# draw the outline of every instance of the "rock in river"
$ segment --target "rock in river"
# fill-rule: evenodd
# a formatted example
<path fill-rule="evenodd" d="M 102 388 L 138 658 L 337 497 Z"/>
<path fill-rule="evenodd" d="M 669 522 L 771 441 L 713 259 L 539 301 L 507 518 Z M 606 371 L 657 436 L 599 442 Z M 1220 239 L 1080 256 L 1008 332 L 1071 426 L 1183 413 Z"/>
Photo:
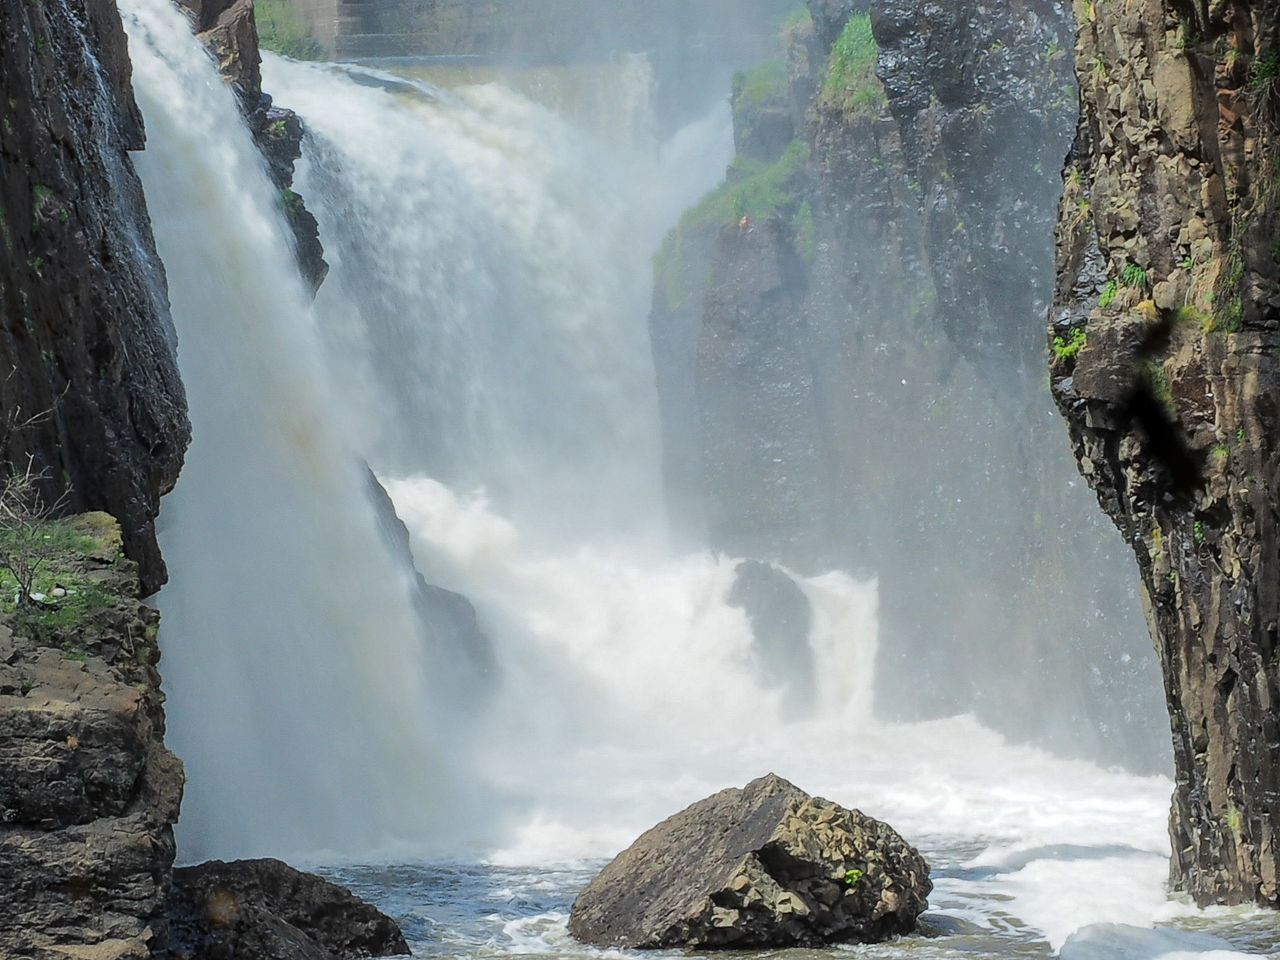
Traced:
<path fill-rule="evenodd" d="M 572 907 L 569 932 L 584 943 L 610 947 L 665 948 L 678 946 L 740 948 L 879 941 L 912 930 L 932 888 L 927 864 L 916 850 L 888 825 L 811 795 L 771 773 L 740 789 L 730 788 L 698 802 L 646 832 L 616 858 L 583 890 Z"/>
<path fill-rule="evenodd" d="M 173 891 L 169 904 L 171 957 L 187 960 L 326 960 L 409 955 L 409 949 L 395 921 L 336 884 L 292 868 L 276 859 L 227 862 L 216 861 L 175 870 Z"/>

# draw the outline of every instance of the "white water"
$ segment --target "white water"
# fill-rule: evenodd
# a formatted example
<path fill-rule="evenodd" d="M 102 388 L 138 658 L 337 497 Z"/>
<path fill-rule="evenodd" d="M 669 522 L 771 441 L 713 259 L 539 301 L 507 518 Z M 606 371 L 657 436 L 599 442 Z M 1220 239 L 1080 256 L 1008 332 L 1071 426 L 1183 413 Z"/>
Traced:
<path fill-rule="evenodd" d="M 460 884 L 420 891 L 402 870 L 378 871 L 368 890 L 408 919 L 430 916 L 429 955 L 583 954 L 564 935 L 564 907 L 591 860 L 610 855 L 655 821 L 713 790 L 774 770 L 808 789 L 887 819 L 921 847 L 937 866 L 934 912 L 972 925 L 965 934 L 908 944 L 921 956 L 1210 957 L 1242 956 L 1222 943 L 1148 932 L 1155 922 L 1206 923 L 1218 931 L 1255 918 L 1240 912 L 1206 920 L 1165 895 L 1167 780 L 1110 772 L 1008 744 L 967 717 L 898 727 L 872 720 L 876 587 L 837 572 L 802 582 L 817 614 L 811 641 L 820 669 L 814 718 L 783 723 L 778 688 L 761 680 L 745 615 L 725 602 L 735 563 L 726 557 L 667 555 L 657 534 L 656 424 L 645 333 L 649 253 L 677 212 L 719 175 L 727 150 L 723 108 L 664 148 L 639 135 L 584 129 L 498 84 L 458 90 L 436 102 L 402 99 L 313 67 L 268 60 L 268 88 L 304 115 L 315 137 L 300 188 L 320 217 L 333 271 L 313 314 L 305 304 L 265 182 L 227 94 L 166 0 L 123 0 L 151 147 L 139 160 L 168 275 L 197 436 L 179 489 L 165 501 L 163 544 L 174 577 L 161 598 L 171 739 L 191 777 L 179 832 L 182 858 L 307 851 L 321 865 L 447 854 L 502 887 Z M 502 675 L 474 730 L 449 729 L 459 706 L 432 688 L 407 602 L 407 584 L 376 538 L 355 456 L 375 462 L 411 532 L 417 562 L 433 581 L 468 593 L 497 649 Z M 643 69 L 633 63 L 615 91 L 628 117 L 642 116 Z M 458 815 L 459 794 L 477 817 Z"/>
<path fill-rule="evenodd" d="M 164 677 L 171 704 L 169 742 L 187 761 L 189 783 L 178 835 L 185 858 L 325 848 L 356 849 L 429 833 L 442 793 L 408 592 L 408 576 L 392 564 L 375 531 L 354 452 L 344 445 L 340 404 L 328 393 L 311 314 L 273 206 L 272 192 L 227 88 L 218 81 L 185 20 L 169 0 L 125 0 L 121 6 L 130 35 L 136 91 L 150 133 L 148 149 L 137 158 L 167 275 L 195 435 L 179 486 L 164 502 L 160 539 L 172 576 L 159 601 L 164 615 Z"/>

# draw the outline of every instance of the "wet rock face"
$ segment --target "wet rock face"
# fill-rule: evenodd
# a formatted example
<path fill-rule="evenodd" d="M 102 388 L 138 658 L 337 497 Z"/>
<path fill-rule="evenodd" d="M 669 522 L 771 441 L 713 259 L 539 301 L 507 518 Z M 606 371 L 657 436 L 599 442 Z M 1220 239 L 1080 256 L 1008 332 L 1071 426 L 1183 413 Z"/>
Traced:
<path fill-rule="evenodd" d="M 280 209 L 293 236 L 295 257 L 302 275 L 314 294 L 330 269 L 324 259 L 317 221 L 306 207 L 302 197 L 292 190 L 294 163 L 300 156 L 305 127 L 294 111 L 273 106 L 271 97 L 262 91 L 260 69 L 261 57 L 252 0 L 175 0 L 189 15 L 196 33 L 214 57 L 224 78 L 234 89 L 255 141 L 266 161 L 269 176 L 279 193 Z"/>
<path fill-rule="evenodd" d="M 59 574 L 76 592 L 47 607 L 0 615 L 0 957 L 21 958 L 96 956 L 142 960 L 165 948 L 168 926 L 163 912 L 174 848 L 172 825 L 176 820 L 183 787 L 182 763 L 163 746 L 163 697 L 158 684 L 157 612 L 138 601 L 137 565 L 119 557 L 120 537 L 113 520 L 102 514 L 77 518 L 73 523 L 99 546 L 58 558 Z"/>
<path fill-rule="evenodd" d="M 170 955 L 177 960 L 352 960 L 356 958 L 409 955 L 410 951 L 396 922 L 336 884 L 294 869 L 275 859 L 217 862 L 175 869 L 173 892 L 168 906 L 171 929 Z"/>
<path fill-rule="evenodd" d="M 800 585 L 781 569 L 771 564 L 750 560 L 739 563 L 735 570 L 735 581 L 727 597 L 728 603 L 744 610 L 750 620 L 761 683 L 766 686 L 781 686 L 784 719 L 793 719 L 806 716 L 813 711 L 817 685 L 813 653 L 810 643 L 813 614 L 812 606 Z"/>
<path fill-rule="evenodd" d="M 1038 354 L 1042 346 L 1035 324 L 1021 320 L 1044 314 L 1053 286 L 1051 237 L 1057 194 L 1052 174 L 1071 135 L 1077 109 L 1070 54 L 1072 35 L 1069 5 L 1058 0 L 1002 0 L 992 3 L 921 4 L 915 0 L 876 0 L 871 5 L 874 32 L 880 48 L 878 72 L 901 133 L 909 173 L 919 190 L 933 284 L 940 301 L 940 319 L 960 351 L 1000 383 Z"/>
<path fill-rule="evenodd" d="M 728 226 L 720 230 L 696 348 L 696 401 L 699 415 L 708 528 L 714 544 L 736 556 L 807 557 L 818 552 L 828 493 L 824 480 L 828 479 L 814 387 L 815 376 L 806 318 L 799 307 L 806 288 L 803 265 L 791 242 L 788 226 L 777 218 Z"/>
<path fill-rule="evenodd" d="M 65 4 L 4 3 L 0 10 L 0 86 L 6 93 L 0 104 L 0 412 L 0 460 L 24 464 L 28 456 L 48 472 L 48 499 L 68 490 L 71 509 L 106 509 L 121 519 L 126 549 L 139 563 L 145 592 L 163 584 L 166 572 L 155 541 L 154 524 L 160 497 L 175 483 L 189 437 L 184 392 L 175 362 L 175 341 L 162 268 L 156 256 L 141 190 L 126 152 L 143 148 L 143 124 L 133 99 L 125 39 L 115 5 L 109 0 L 73 0 Z M 13 428 L 38 414 L 47 414 L 24 428 Z"/>
<path fill-rule="evenodd" d="M 874 942 L 912 930 L 932 888 L 924 859 L 888 825 L 807 794 L 772 773 L 739 789 L 727 789 L 695 804 L 647 832 L 603 870 L 579 895 L 571 911 L 570 932 L 575 938 L 600 947 L 667 948 L 671 947 L 732 948 L 780 947 L 838 942 Z"/>
<path fill-rule="evenodd" d="M 1159 675 L 1145 632 L 1127 548 L 1091 506 L 1045 386 L 1042 320 L 1052 298 L 1059 167 L 1072 139 L 1078 109 L 1070 52 L 1069 9 L 1037 0 L 940 3 L 811 1 L 814 24 L 787 30 L 793 124 L 810 149 L 809 160 L 785 183 L 776 218 L 681 227 L 679 255 L 659 273 L 650 325 L 664 429 L 664 468 L 672 522 L 678 533 L 736 556 L 777 562 L 808 577 L 836 568 L 879 581 L 877 712 L 898 720 L 971 712 L 1010 736 L 1156 773 L 1167 766 L 1167 736 L 1160 715 Z M 852 13 L 869 13 L 881 56 L 860 97 L 847 102 L 826 95 L 828 48 Z M 991 677 L 1025 677 L 995 693 Z M 758 137 L 738 136 L 739 148 L 758 150 Z M 756 119 L 739 108 L 734 123 Z"/>
<path fill-rule="evenodd" d="M 1280 665 L 1280 546 L 1276 538 L 1280 460 L 1276 428 L 1280 412 L 1280 272 L 1274 243 L 1280 224 L 1277 178 L 1280 17 L 1273 3 L 1243 2 L 1196 4 L 1148 1 L 1126 5 L 1090 4 L 1081 21 L 1076 55 L 1084 114 L 1069 163 L 1059 220 L 1057 308 L 1053 314 L 1051 372 L 1055 399 L 1068 422 L 1079 467 L 1137 555 L 1171 715 L 1177 780 L 1171 822 L 1173 883 L 1201 903 L 1253 901 L 1280 906 Z"/>

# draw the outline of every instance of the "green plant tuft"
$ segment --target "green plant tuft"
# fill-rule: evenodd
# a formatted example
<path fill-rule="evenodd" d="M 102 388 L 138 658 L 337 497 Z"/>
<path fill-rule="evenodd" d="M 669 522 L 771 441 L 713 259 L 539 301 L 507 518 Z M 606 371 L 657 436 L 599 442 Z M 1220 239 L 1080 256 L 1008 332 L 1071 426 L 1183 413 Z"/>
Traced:
<path fill-rule="evenodd" d="M 1113 302 L 1117 295 L 1119 287 L 1115 280 L 1109 280 L 1105 285 L 1099 297 L 1098 306 L 1101 308 L 1106 308 Z"/>
<path fill-rule="evenodd" d="M 671 307 L 683 301 L 683 249 L 687 240 L 700 232 L 716 230 L 723 225 L 737 222 L 743 217 L 758 221 L 773 216 L 789 217 L 796 233 L 801 255 L 805 254 L 806 235 L 812 236 L 812 208 L 806 216 L 798 194 L 811 153 L 807 143 L 797 138 L 790 143 L 780 159 L 771 164 L 740 156 L 731 165 L 731 177 L 684 213 L 676 227 L 669 232 L 654 260 L 655 282 Z"/>
<path fill-rule="evenodd" d="M 849 19 L 833 47 L 819 100 L 825 105 L 836 107 L 847 113 L 870 115 L 878 115 L 887 102 L 882 85 L 875 72 L 878 55 L 878 49 L 871 26 L 870 15 L 856 14 Z"/>
<path fill-rule="evenodd" d="M 1129 263 L 1122 271 L 1120 279 L 1123 286 L 1138 288 L 1145 288 L 1148 284 L 1148 275 L 1146 270 L 1136 264 Z"/>
<path fill-rule="evenodd" d="M 1076 327 L 1071 330 L 1067 337 L 1055 336 L 1053 340 L 1052 347 L 1055 359 L 1059 361 L 1066 361 L 1073 360 L 1086 343 L 1087 333 L 1084 327 Z"/>

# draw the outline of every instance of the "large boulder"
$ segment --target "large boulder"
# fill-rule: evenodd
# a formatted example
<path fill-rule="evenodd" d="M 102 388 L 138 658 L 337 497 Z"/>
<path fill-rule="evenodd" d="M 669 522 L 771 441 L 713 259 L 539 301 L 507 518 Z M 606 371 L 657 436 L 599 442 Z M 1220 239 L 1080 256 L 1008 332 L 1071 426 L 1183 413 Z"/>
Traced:
<path fill-rule="evenodd" d="M 216 861 L 175 870 L 169 906 L 171 956 L 183 960 L 326 960 L 407 955 L 411 953 L 396 922 L 342 887 L 273 859 L 226 862 Z"/>
<path fill-rule="evenodd" d="M 912 930 L 932 888 L 928 866 L 919 853 L 886 824 L 811 795 L 771 773 L 739 789 L 729 788 L 697 803 L 646 832 L 587 885 L 573 905 L 569 927 L 574 938 L 601 947 L 669 948 L 678 946 L 738 948 L 807 945 L 849 941 L 874 942 Z"/>

